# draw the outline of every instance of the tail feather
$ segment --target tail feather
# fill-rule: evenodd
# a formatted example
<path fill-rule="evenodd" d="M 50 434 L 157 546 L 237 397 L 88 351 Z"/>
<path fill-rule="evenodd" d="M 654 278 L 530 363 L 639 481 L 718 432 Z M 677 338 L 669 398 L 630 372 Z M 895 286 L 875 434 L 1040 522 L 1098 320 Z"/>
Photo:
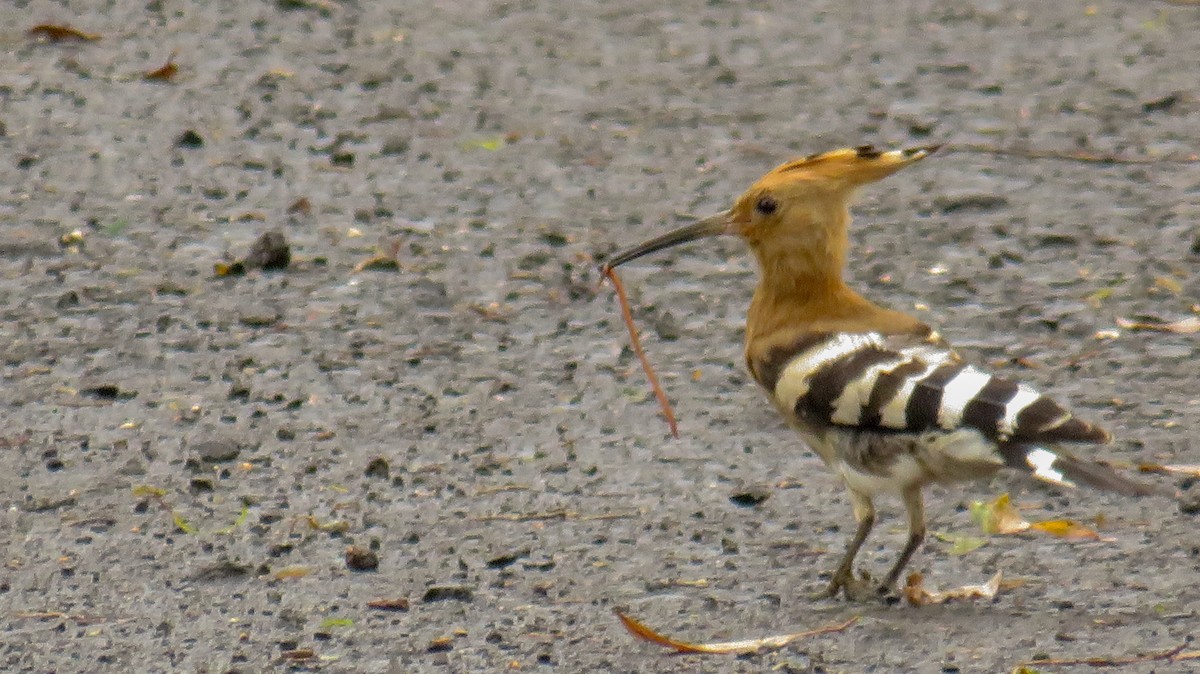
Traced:
<path fill-rule="evenodd" d="M 1007 444 L 1000 448 L 1008 466 L 1029 472 L 1037 479 L 1059 486 L 1074 487 L 1081 484 L 1094 488 L 1129 496 L 1142 496 L 1155 495 L 1172 496 L 1173 492 L 1159 486 L 1142 482 L 1123 476 L 1111 467 L 1101 462 L 1083 459 L 1062 451 L 1034 445 Z"/>

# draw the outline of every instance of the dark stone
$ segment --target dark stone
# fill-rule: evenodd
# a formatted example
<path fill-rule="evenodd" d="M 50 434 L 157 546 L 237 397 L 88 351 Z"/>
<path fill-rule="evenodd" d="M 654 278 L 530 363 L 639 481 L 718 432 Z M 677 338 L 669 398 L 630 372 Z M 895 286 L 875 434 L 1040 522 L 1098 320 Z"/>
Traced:
<path fill-rule="evenodd" d="M 196 458 L 205 463 L 217 463 L 233 461 L 240 455 L 241 447 L 231 440 L 206 440 L 192 446 L 192 451 Z"/>
<path fill-rule="evenodd" d="M 422 601 L 427 603 L 452 600 L 455 601 L 472 602 L 473 598 L 473 589 L 467 586 L 453 585 L 444 585 L 442 586 L 433 586 L 427 589 L 422 598 Z"/>
<path fill-rule="evenodd" d="M 202 147 L 204 143 L 203 139 L 196 131 L 189 129 L 181 133 L 177 138 L 175 142 L 176 147 L 191 149 L 196 149 Z"/>
<path fill-rule="evenodd" d="M 364 572 L 377 570 L 379 563 L 378 555 L 370 549 L 359 546 L 349 546 L 345 552 L 345 561 L 348 568 L 354 571 Z"/>

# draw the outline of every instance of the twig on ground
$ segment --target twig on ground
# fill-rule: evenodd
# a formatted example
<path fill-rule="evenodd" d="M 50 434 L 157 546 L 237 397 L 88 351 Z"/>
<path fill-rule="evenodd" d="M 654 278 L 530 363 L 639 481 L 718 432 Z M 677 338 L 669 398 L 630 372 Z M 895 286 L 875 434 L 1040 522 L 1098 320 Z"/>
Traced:
<path fill-rule="evenodd" d="M 1021 666 L 1043 667 L 1048 666 L 1076 666 L 1083 665 L 1093 667 L 1114 667 L 1158 661 L 1178 662 L 1184 660 L 1193 660 L 1200 659 L 1200 651 L 1183 652 L 1189 644 L 1185 643 L 1169 650 L 1140 656 L 1125 658 L 1097 657 L 1070 659 L 1042 659 L 1023 662 Z"/>
<path fill-rule="evenodd" d="M 1114 165 L 1192 164 L 1200 162 L 1200 156 L 1196 155 L 1187 156 L 1133 157 L 1108 153 L 1097 153 L 1082 151 L 1041 150 L 1018 148 L 1008 148 L 983 144 L 956 144 L 945 147 L 942 151 L 948 152 L 987 154 L 1005 156 L 1014 156 L 1029 159 L 1048 159 Z"/>
<path fill-rule="evenodd" d="M 562 519 L 563 520 L 588 521 L 630 518 L 641 515 L 640 511 L 635 510 L 593 514 L 585 514 L 565 509 L 547 511 L 524 513 L 504 513 L 480 516 L 472 518 L 473 521 L 512 521 L 517 522 Z"/>

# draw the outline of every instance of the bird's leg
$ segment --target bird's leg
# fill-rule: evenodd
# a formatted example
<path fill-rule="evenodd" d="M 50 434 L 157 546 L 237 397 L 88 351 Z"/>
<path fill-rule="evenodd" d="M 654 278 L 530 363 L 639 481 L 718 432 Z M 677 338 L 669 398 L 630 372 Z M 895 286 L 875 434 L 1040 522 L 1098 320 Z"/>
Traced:
<path fill-rule="evenodd" d="M 873 528 L 876 518 L 874 506 L 870 498 L 850 490 L 854 514 L 857 521 L 857 526 L 854 536 L 850 541 L 843 556 L 826 589 L 812 596 L 817 599 L 834 597 L 844 590 L 849 598 L 856 598 L 862 594 L 861 582 L 854 577 L 853 564 L 857 554 Z"/>
<path fill-rule="evenodd" d="M 906 488 L 902 495 L 909 521 L 909 533 L 907 542 L 896 562 L 886 576 L 878 591 L 882 595 L 890 595 L 896 590 L 896 586 L 901 574 L 923 541 L 926 534 L 926 527 L 922 492 L 919 486 Z"/>

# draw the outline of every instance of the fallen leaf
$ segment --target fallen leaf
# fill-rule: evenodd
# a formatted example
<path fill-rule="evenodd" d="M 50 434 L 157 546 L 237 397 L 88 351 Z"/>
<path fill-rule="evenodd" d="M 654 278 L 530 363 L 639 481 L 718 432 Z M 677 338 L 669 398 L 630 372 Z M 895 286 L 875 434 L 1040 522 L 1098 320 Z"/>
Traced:
<path fill-rule="evenodd" d="M 1094 540 L 1108 542 L 1112 542 L 1116 539 L 1101 536 L 1099 533 L 1072 520 L 1061 519 L 1031 523 L 1030 529 L 1044 532 L 1059 537 L 1075 540 Z"/>
<path fill-rule="evenodd" d="M 400 248 L 400 241 L 393 241 L 386 246 L 379 246 L 375 255 L 357 264 L 354 268 L 354 273 L 358 273 L 364 271 L 400 271 L 400 265 L 398 259 Z"/>
<path fill-rule="evenodd" d="M 219 529 L 214 532 L 215 534 L 226 535 L 231 534 L 247 520 L 249 513 L 248 505 L 243 505 L 239 515 L 233 523 L 226 527 Z"/>
<path fill-rule="evenodd" d="M 96 41 L 101 39 L 100 34 L 87 33 L 66 25 L 46 24 L 39 24 L 29 29 L 28 34 L 33 37 L 50 42 L 59 42 L 72 40 L 83 41 Z"/>
<path fill-rule="evenodd" d="M 395 258 L 385 254 L 377 254 L 357 264 L 354 268 L 355 273 L 366 271 L 399 271 L 399 263 Z"/>
<path fill-rule="evenodd" d="M 1032 358 L 1026 357 L 1017 357 L 1014 362 L 1018 365 L 1030 369 L 1043 369 L 1045 366 Z"/>
<path fill-rule="evenodd" d="M 621 611 L 614 611 L 625 627 L 633 636 L 674 650 L 678 653 L 701 654 L 732 654 L 741 655 L 779 649 L 796 640 L 819 635 L 844 631 L 858 621 L 858 615 L 844 622 L 808 631 L 727 642 L 701 643 L 693 643 L 679 640 L 663 635 Z"/>
<path fill-rule="evenodd" d="M 506 322 L 511 318 L 512 314 L 511 309 L 497 302 L 492 302 L 486 305 L 479 303 L 474 303 L 470 305 L 470 309 L 486 320 L 497 322 Z"/>
<path fill-rule="evenodd" d="M 295 214 L 307 216 L 312 214 L 312 203 L 307 197 L 300 197 L 290 204 L 286 211 L 289 214 Z"/>
<path fill-rule="evenodd" d="M 219 277 L 226 276 L 239 276 L 245 274 L 245 266 L 240 260 L 232 263 L 219 262 L 214 264 L 214 274 Z"/>
<path fill-rule="evenodd" d="M 632 312 L 624 287 L 614 269 L 606 265 L 602 269 L 602 273 L 612 284 L 617 294 L 623 319 L 630 337 L 633 348 L 650 383 L 652 389 L 673 436 L 678 439 L 679 435 L 675 416 L 671 405 L 641 345 L 637 330 L 633 321 Z"/>
<path fill-rule="evenodd" d="M 1192 334 L 1200 332 L 1200 317 L 1192 316 L 1171 322 L 1139 321 L 1118 317 L 1115 322 L 1119 327 L 1132 330 L 1141 330 L 1167 332 L 1178 334 Z"/>
<path fill-rule="evenodd" d="M 1012 503 L 1009 494 L 1003 493 L 990 503 L 976 501 L 970 505 L 971 518 L 980 525 L 984 532 L 990 535 L 1005 535 L 1033 531 L 1041 532 L 1069 540 L 1093 540 L 1112 543 L 1115 539 L 1102 536 L 1096 531 L 1072 520 L 1062 519 L 1031 522 L 1025 520 Z"/>
<path fill-rule="evenodd" d="M 171 513 L 174 525 L 181 531 L 186 534 L 194 534 L 198 533 L 198 530 L 186 520 L 183 516 L 172 510 Z"/>
<path fill-rule="evenodd" d="M 1029 583 L 1028 579 L 1024 578 L 1006 578 L 1001 580 L 999 587 L 999 591 L 1005 591 L 1022 587 Z"/>
<path fill-rule="evenodd" d="M 277 571 L 272 575 L 276 580 L 294 579 L 308 576 L 311 572 L 308 567 L 302 566 L 288 566 Z"/>
<path fill-rule="evenodd" d="M 464 149 L 483 149 L 489 151 L 497 151 L 506 145 L 506 138 L 504 135 L 485 139 L 478 139 L 466 141 L 463 145 Z"/>
<path fill-rule="evenodd" d="M 326 522 L 322 522 L 313 515 L 307 515 L 303 517 L 310 529 L 325 532 L 343 533 L 349 530 L 350 526 L 349 522 L 342 520 L 333 519 Z"/>
<path fill-rule="evenodd" d="M 178 72 L 178 68 L 174 61 L 177 51 L 172 51 L 163 65 L 156 69 L 143 73 L 143 79 L 150 81 L 167 82 L 171 81 Z"/>
<path fill-rule="evenodd" d="M 1161 276 L 1156 278 L 1154 283 L 1155 287 L 1165 290 L 1175 295 L 1180 295 L 1183 291 L 1183 286 L 1177 279 L 1167 276 Z"/>
<path fill-rule="evenodd" d="M 367 603 L 368 607 L 373 609 L 389 611 L 409 611 L 410 603 L 407 598 L 394 598 L 392 599 L 382 599 L 372 600 Z"/>
<path fill-rule="evenodd" d="M 453 646 L 453 637 L 449 636 L 443 636 L 432 639 L 427 648 L 427 652 L 444 652 L 452 650 Z"/>
<path fill-rule="evenodd" d="M 1142 472 L 1154 473 L 1176 474 L 1200 478 L 1200 464 L 1182 465 L 1138 464 L 1137 469 Z"/>
<path fill-rule="evenodd" d="M 1103 301 L 1109 299 L 1114 294 L 1114 290 L 1111 288 L 1101 288 L 1087 296 L 1086 301 L 1092 308 L 1099 309 L 1101 306 Z"/>
<path fill-rule="evenodd" d="M 1025 520 L 1012 504 L 1008 493 L 1003 493 L 990 503 L 978 502 L 971 503 L 970 510 L 972 517 L 987 534 L 1012 534 L 1022 532 L 1030 528 L 1030 523 Z"/>
<path fill-rule="evenodd" d="M 132 488 L 132 495 L 136 497 L 162 497 L 166 496 L 167 492 L 165 489 L 151 485 L 141 484 L 142 485 L 137 485 Z"/>
<path fill-rule="evenodd" d="M 918 606 L 937 605 L 951 600 L 968 599 L 978 599 L 991 600 L 998 594 L 1002 579 L 1002 572 L 998 571 L 987 583 L 979 585 L 967 585 L 944 591 L 928 590 L 923 585 L 923 576 L 919 573 L 914 573 L 909 576 L 903 589 L 905 597 L 911 605 Z"/>
<path fill-rule="evenodd" d="M 931 532 L 931 535 L 941 541 L 950 544 L 948 552 L 952 555 L 962 555 L 973 551 L 987 544 L 986 539 L 971 536 L 950 534 L 942 532 Z"/>
<path fill-rule="evenodd" d="M 58 241 L 60 246 L 65 248 L 68 247 L 77 246 L 85 242 L 85 233 L 80 230 L 74 230 L 61 236 L 60 236 Z"/>

